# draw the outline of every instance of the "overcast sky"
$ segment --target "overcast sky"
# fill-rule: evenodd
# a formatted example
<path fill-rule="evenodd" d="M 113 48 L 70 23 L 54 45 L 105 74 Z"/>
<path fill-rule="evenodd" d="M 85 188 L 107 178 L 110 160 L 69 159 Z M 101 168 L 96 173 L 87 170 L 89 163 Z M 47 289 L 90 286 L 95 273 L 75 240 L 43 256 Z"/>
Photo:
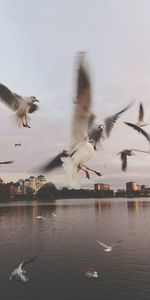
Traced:
<path fill-rule="evenodd" d="M 16 93 L 27 96 L 34 95 L 40 100 L 40 109 L 32 115 L 30 120 L 31 128 L 17 128 L 12 122 L 13 112 L 2 103 L 0 103 L 1 116 L 0 121 L 1 155 L 0 161 L 14 159 L 14 164 L 6 166 L 1 166 L 1 177 L 6 181 L 15 180 L 28 177 L 33 174 L 32 170 L 58 153 L 69 146 L 70 130 L 70 125 L 72 114 L 74 93 L 75 89 L 74 82 L 74 64 L 76 51 L 86 51 L 88 63 L 90 69 L 92 82 L 93 110 L 97 115 L 97 122 L 103 122 L 103 118 L 117 112 L 129 103 L 133 97 L 137 98 L 134 106 L 122 116 L 116 124 L 109 139 L 103 142 L 103 149 L 99 149 L 88 165 L 101 171 L 104 176 L 99 179 L 115 188 L 124 187 L 126 181 L 134 180 L 141 184 L 145 183 L 150 185 L 150 156 L 145 154 L 138 154 L 128 160 L 128 168 L 126 173 L 122 173 L 120 158 L 116 153 L 126 148 L 136 148 L 147 150 L 149 146 L 145 138 L 123 124 L 123 121 L 137 122 L 139 101 L 143 102 L 145 110 L 145 121 L 150 122 L 150 0 L 66 0 L 61 1 L 43 0 L 0 0 L 0 33 L 1 37 L 0 58 L 0 81 Z M 47 179 L 58 185 L 65 185 L 66 181 L 63 170 L 46 175 Z M 92 175 L 90 187 L 99 180 L 96 176 Z M 22 147 L 15 148 L 13 144 L 22 142 Z M 84 176 L 81 175 L 83 183 L 89 185 L 89 182 L 84 180 Z M 150 133 L 150 126 L 146 128 Z"/>

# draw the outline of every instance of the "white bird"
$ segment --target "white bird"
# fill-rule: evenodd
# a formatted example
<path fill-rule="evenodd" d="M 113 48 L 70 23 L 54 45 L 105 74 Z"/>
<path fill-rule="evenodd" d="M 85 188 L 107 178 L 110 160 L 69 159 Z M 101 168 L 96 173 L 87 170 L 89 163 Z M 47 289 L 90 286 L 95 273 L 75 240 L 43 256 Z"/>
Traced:
<path fill-rule="evenodd" d="M 95 142 L 95 151 L 96 149 L 96 145 L 101 139 L 105 139 L 105 137 L 109 137 L 112 130 L 116 122 L 121 115 L 123 113 L 129 109 L 133 104 L 134 101 L 133 100 L 130 104 L 120 111 L 104 119 L 104 124 L 93 124 L 94 122 L 95 117 L 93 114 L 91 117 L 91 122 L 88 133 L 90 139 L 93 139 Z"/>
<path fill-rule="evenodd" d="M 35 218 L 40 219 L 45 219 L 45 218 L 41 216 L 38 216 Z"/>
<path fill-rule="evenodd" d="M 96 239 L 97 243 L 98 243 L 105 248 L 104 250 L 105 252 L 109 252 L 113 250 L 112 249 L 117 243 L 121 241 L 122 240 L 118 240 L 116 241 L 111 245 L 107 245 L 97 240 Z"/>
<path fill-rule="evenodd" d="M 149 125 L 149 124 L 143 121 L 144 119 L 144 110 L 142 102 L 141 104 L 140 102 L 139 109 L 138 122 L 134 125 L 136 125 L 140 127 L 143 127 Z"/>
<path fill-rule="evenodd" d="M 5 104 L 11 108 L 12 110 L 16 112 L 15 117 L 16 115 L 16 121 L 17 121 L 19 126 L 27 127 L 30 128 L 27 117 L 28 113 L 33 113 L 39 107 L 33 102 L 39 102 L 39 100 L 37 100 L 35 96 L 25 97 L 23 97 L 15 93 L 14 93 L 5 86 L 6 85 L 0 84 L 0 100 Z"/>
<path fill-rule="evenodd" d="M 86 277 L 91 278 L 98 278 L 98 273 L 95 268 L 90 268 L 86 270 L 85 275 Z"/>
<path fill-rule="evenodd" d="M 52 217 L 56 218 L 57 215 L 56 214 L 52 212 L 52 214 L 51 212 Z"/>
<path fill-rule="evenodd" d="M 101 173 L 87 167 L 85 164 L 88 160 L 90 160 L 94 153 L 94 148 L 95 142 L 93 139 L 89 141 L 88 134 L 88 130 L 93 114 L 91 110 L 91 85 L 89 73 L 85 64 L 84 55 L 80 53 L 78 59 L 77 82 L 77 93 L 76 100 L 74 104 L 74 112 L 72 126 L 71 138 L 70 149 L 67 151 L 65 150 L 59 154 L 52 160 L 43 167 L 42 167 L 41 171 L 46 172 L 51 170 L 57 167 L 63 166 L 65 171 L 68 178 L 69 186 L 76 189 L 80 188 L 80 184 L 78 174 L 80 170 L 83 170 L 89 179 L 89 171 L 95 172 L 99 176 L 101 176 Z"/>
<path fill-rule="evenodd" d="M 28 264 L 33 261 L 37 258 L 37 257 L 38 256 L 34 257 L 28 260 L 21 262 L 17 268 L 15 269 L 14 270 L 11 275 L 10 278 L 10 280 L 14 280 L 19 281 L 23 283 L 25 283 L 29 281 L 29 279 L 27 275 L 27 272 L 22 268 L 24 267 Z"/>

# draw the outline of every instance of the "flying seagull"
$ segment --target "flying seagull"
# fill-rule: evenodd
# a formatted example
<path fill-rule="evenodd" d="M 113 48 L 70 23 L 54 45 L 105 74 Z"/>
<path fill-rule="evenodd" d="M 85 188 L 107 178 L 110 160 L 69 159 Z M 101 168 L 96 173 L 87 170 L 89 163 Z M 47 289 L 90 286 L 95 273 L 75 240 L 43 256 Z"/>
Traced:
<path fill-rule="evenodd" d="M 117 154 L 119 155 L 120 153 L 122 164 L 122 171 L 126 171 L 127 165 L 127 156 L 133 156 L 135 155 L 134 151 L 146 153 L 150 153 L 147 151 L 146 151 L 135 149 L 125 149 L 123 150 Z"/>
<path fill-rule="evenodd" d="M 132 123 L 126 122 L 124 122 L 125 124 L 131 127 L 136 130 L 144 136 L 148 141 L 150 144 L 150 134 L 149 134 L 144 130 L 140 127 Z"/>
<path fill-rule="evenodd" d="M 120 111 L 104 119 L 104 124 L 98 124 L 100 125 L 95 124 L 89 128 L 89 138 L 94 140 L 96 144 L 102 139 L 103 139 L 110 136 L 111 131 L 113 128 L 116 122 L 121 115 L 123 113 L 129 109 L 133 104 L 133 100 L 130 104 Z M 93 125 L 95 116 L 93 115 L 91 118 L 91 125 L 92 123 Z M 95 146 L 95 151 L 96 149 L 96 145 Z"/>
<path fill-rule="evenodd" d="M 29 281 L 29 279 L 27 275 L 27 273 L 23 268 L 28 264 L 33 261 L 37 258 L 37 257 L 38 256 L 34 257 L 28 260 L 21 262 L 17 268 L 15 269 L 14 270 L 11 275 L 10 278 L 10 280 L 15 280 L 20 282 L 25 283 Z"/>
<path fill-rule="evenodd" d="M 104 247 L 104 251 L 107 252 L 113 251 L 112 250 L 112 248 L 118 243 L 122 241 L 120 240 L 115 241 L 111 246 L 110 244 L 110 246 L 103 243 L 97 240 L 96 239 L 97 243 L 98 243 L 102 246 Z"/>
<path fill-rule="evenodd" d="M 144 122 L 143 119 L 144 121 L 144 110 L 143 105 L 140 101 L 139 109 L 138 122 L 134 125 L 140 126 L 138 127 L 143 127 L 147 125 L 149 125 L 149 124 Z"/>
<path fill-rule="evenodd" d="M 93 156 L 94 152 L 95 141 L 88 138 L 88 130 L 93 114 L 91 110 L 91 103 L 92 105 L 91 96 L 91 85 L 89 73 L 85 63 L 84 53 L 80 53 L 78 56 L 77 84 L 77 91 L 76 100 L 74 104 L 74 112 L 72 124 L 71 141 L 69 150 L 64 150 L 59 154 L 52 160 L 40 169 L 41 171 L 46 172 L 50 171 L 55 168 L 63 166 L 67 176 L 69 184 L 71 188 L 80 188 L 80 184 L 78 174 L 80 170 L 84 171 L 86 175 L 90 180 L 89 171 L 95 172 L 99 176 L 101 176 L 101 173 L 94 170 L 85 166 L 85 163 Z"/>
<path fill-rule="evenodd" d="M 5 86 L 6 85 L 0 84 L 0 100 L 5 104 L 11 108 L 12 110 L 16 112 L 16 120 L 20 126 L 31 128 L 30 127 L 28 123 L 27 115 L 28 113 L 32 113 L 37 110 L 38 106 L 33 102 L 39 102 L 39 100 L 37 100 L 35 96 L 25 97 L 23 97 L 15 93 L 14 93 Z"/>

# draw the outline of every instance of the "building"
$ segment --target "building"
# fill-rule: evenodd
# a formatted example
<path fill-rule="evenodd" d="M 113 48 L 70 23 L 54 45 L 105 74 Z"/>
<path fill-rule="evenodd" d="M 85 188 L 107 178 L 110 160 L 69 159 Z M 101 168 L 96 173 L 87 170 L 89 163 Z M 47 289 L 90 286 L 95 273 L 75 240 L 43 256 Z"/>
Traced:
<path fill-rule="evenodd" d="M 141 185 L 138 184 L 134 182 L 127 182 L 126 185 L 126 191 L 129 192 L 141 191 Z"/>
<path fill-rule="evenodd" d="M 46 184 L 46 180 L 45 176 L 41 175 L 39 175 L 36 179 L 36 191 L 37 191 Z"/>
<path fill-rule="evenodd" d="M 106 191 L 110 190 L 110 185 L 102 183 L 96 183 L 98 184 L 94 184 L 94 190 L 99 191 Z"/>

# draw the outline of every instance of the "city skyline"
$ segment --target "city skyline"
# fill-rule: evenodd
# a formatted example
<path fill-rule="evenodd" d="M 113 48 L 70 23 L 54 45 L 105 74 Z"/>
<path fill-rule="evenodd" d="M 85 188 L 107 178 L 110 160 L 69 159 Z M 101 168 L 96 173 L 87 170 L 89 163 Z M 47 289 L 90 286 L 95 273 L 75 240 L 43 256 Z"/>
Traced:
<path fill-rule="evenodd" d="M 22 95 L 35 95 L 40 101 L 38 111 L 31 116 L 31 129 L 17 128 L 12 122 L 12 112 L 0 102 L 1 116 L 0 123 L 1 145 L 1 160 L 14 160 L 14 164 L 7 166 L 2 166 L 0 175 L 7 181 L 18 178 L 30 176 L 36 168 L 63 150 L 69 147 L 73 101 L 75 94 L 75 56 L 78 51 L 87 51 L 87 59 L 91 75 L 92 85 L 93 110 L 97 115 L 97 121 L 101 123 L 105 117 L 117 112 L 128 104 L 136 97 L 135 103 L 131 109 L 121 116 L 114 127 L 109 139 L 102 142 L 103 148 L 99 147 L 93 159 L 87 165 L 97 169 L 103 174 L 101 181 L 108 182 L 114 188 L 124 185 L 126 181 L 144 181 L 147 185 L 149 181 L 149 169 L 150 157 L 145 154 L 138 154 L 128 160 L 128 168 L 126 173 L 122 173 L 120 158 L 117 153 L 125 148 L 138 148 L 147 151 L 149 146 L 143 136 L 124 125 L 123 121 L 137 122 L 139 102 L 143 101 L 145 113 L 145 121 L 149 122 L 150 99 L 150 67 L 149 60 L 150 44 L 147 38 L 150 34 L 150 26 L 149 13 L 150 5 L 149 1 L 121 1 L 117 0 L 109 1 L 101 1 L 95 0 L 94 5 L 89 1 L 65 1 L 61 3 L 45 0 L 43 5 L 41 0 L 21 3 L 18 1 L 2 0 L 0 14 L 1 36 L 3 40 L 3 45 L 0 50 L 0 62 L 1 66 L 0 73 L 1 82 L 17 93 Z M 66 186 L 67 182 L 64 171 L 60 169 L 46 175 L 47 179 L 58 186 Z M 92 175 L 90 183 L 81 173 L 82 187 L 92 187 L 97 181 L 96 176 Z M 21 147 L 15 148 L 15 143 L 21 143 Z M 145 130 L 150 131 L 148 126 Z"/>

